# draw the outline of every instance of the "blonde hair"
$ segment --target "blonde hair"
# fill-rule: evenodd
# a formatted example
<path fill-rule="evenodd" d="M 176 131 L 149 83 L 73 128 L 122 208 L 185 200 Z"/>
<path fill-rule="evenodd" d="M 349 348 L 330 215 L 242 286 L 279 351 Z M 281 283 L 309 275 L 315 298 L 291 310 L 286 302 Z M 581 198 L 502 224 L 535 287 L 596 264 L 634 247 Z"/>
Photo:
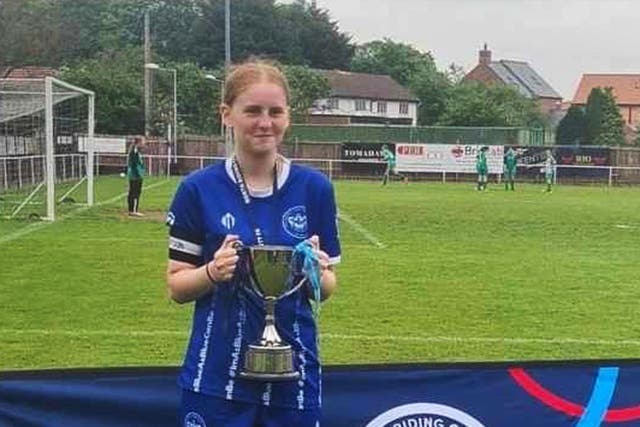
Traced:
<path fill-rule="evenodd" d="M 255 59 L 250 59 L 247 62 L 234 66 L 225 81 L 225 91 L 224 102 L 227 106 L 231 106 L 237 97 L 248 87 L 253 84 L 266 82 L 275 84 L 281 87 L 285 93 L 287 104 L 290 98 L 290 89 L 286 78 L 280 69 L 274 63 L 263 60 Z"/>

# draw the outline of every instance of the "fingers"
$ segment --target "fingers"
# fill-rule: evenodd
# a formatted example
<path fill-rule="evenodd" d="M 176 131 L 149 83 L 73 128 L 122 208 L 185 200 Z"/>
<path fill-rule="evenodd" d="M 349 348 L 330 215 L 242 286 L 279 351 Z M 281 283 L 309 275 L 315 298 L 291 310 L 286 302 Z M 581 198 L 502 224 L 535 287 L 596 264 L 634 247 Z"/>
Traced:
<path fill-rule="evenodd" d="M 321 272 L 323 272 L 329 268 L 330 262 L 328 254 L 320 249 L 319 236 L 313 234 L 308 240 L 311 244 L 313 248 L 316 255 Z"/>
<path fill-rule="evenodd" d="M 212 276 L 215 282 L 219 282 L 228 281 L 232 279 L 239 258 L 236 249 L 236 245 L 239 241 L 239 236 L 235 235 L 227 235 L 219 248 L 215 253 L 213 259 L 207 265 Z"/>

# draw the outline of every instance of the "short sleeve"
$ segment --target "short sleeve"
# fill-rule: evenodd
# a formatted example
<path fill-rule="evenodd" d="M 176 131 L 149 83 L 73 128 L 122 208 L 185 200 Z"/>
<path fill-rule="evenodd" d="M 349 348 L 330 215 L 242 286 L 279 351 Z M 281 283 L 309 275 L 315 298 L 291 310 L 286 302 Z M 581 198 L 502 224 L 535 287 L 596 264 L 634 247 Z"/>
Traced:
<path fill-rule="evenodd" d="M 171 204 L 170 209 L 167 215 L 166 223 L 169 227 L 169 259 L 189 263 L 193 265 L 200 265 L 203 263 L 202 254 L 202 245 L 204 241 L 204 235 L 200 202 L 195 186 L 187 182 L 183 181 L 180 185 Z"/>
<path fill-rule="evenodd" d="M 322 182 L 319 196 L 320 228 L 318 231 L 321 249 L 326 252 L 329 256 L 331 264 L 336 264 L 340 262 L 341 256 L 341 251 L 339 239 L 337 217 L 337 210 L 333 186 L 329 180 L 325 178 Z"/>

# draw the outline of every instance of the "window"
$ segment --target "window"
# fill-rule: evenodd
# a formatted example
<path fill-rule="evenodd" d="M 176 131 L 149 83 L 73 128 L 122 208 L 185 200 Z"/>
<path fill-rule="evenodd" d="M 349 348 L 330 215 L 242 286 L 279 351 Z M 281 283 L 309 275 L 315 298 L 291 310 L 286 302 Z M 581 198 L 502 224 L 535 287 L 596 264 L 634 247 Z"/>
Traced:
<path fill-rule="evenodd" d="M 402 115 L 408 115 L 409 111 L 409 106 L 407 102 L 401 102 L 399 105 L 399 113 Z"/>
<path fill-rule="evenodd" d="M 328 103 L 328 108 L 331 109 L 339 109 L 339 102 L 338 98 L 329 98 Z"/>
<path fill-rule="evenodd" d="M 382 101 L 379 101 L 377 104 L 377 112 L 380 113 L 386 113 L 387 111 L 387 106 L 386 102 Z"/>
<path fill-rule="evenodd" d="M 366 106 L 366 100 L 362 99 L 356 99 L 355 102 L 355 110 L 358 111 L 364 111 L 367 109 Z"/>

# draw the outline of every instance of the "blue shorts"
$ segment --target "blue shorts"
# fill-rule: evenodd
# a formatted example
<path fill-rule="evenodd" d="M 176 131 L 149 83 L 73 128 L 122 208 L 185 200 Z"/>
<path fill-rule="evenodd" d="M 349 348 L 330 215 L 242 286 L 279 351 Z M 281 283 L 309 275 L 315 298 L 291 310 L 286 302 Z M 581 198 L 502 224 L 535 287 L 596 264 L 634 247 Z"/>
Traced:
<path fill-rule="evenodd" d="M 293 426 L 300 427 L 320 427 L 320 409 L 299 410 L 295 409 L 271 407 L 251 403 L 239 402 L 193 392 L 188 390 L 183 390 L 179 412 L 179 426 L 184 427 L 289 427 Z"/>

